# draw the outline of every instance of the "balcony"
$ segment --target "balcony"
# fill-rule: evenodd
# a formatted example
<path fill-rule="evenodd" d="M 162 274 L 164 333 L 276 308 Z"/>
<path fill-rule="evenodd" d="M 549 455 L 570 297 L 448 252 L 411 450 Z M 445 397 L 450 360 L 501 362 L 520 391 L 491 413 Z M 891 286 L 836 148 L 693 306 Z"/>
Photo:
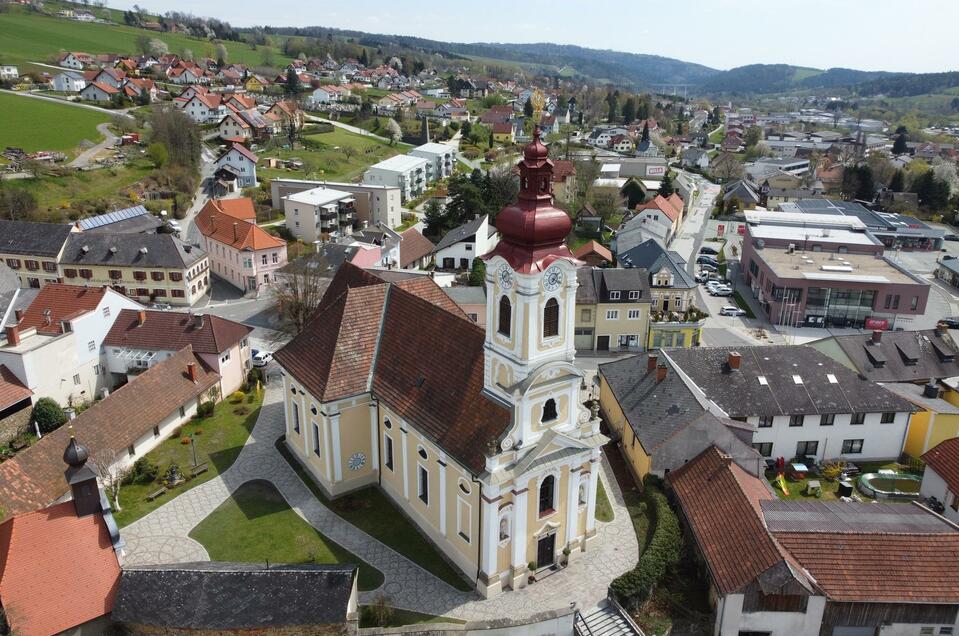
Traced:
<path fill-rule="evenodd" d="M 661 311 L 651 312 L 650 317 L 650 322 L 663 325 L 671 324 L 682 325 L 690 325 L 704 322 L 708 315 L 707 313 L 695 307 L 682 312 L 668 311 L 663 312 Z"/>

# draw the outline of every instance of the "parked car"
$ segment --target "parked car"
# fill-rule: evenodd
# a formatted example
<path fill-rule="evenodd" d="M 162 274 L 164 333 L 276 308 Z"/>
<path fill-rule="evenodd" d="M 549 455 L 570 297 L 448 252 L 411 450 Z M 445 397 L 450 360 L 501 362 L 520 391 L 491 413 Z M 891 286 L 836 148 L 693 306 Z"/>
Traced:
<path fill-rule="evenodd" d="M 707 263 L 703 263 L 699 265 L 701 270 L 708 273 L 717 272 L 718 270 L 718 266 Z"/>
<path fill-rule="evenodd" d="M 265 367 L 272 359 L 272 353 L 268 351 L 260 351 L 254 349 L 252 352 L 252 364 L 256 367 Z"/>
<path fill-rule="evenodd" d="M 959 235 L 953 234 L 945 234 L 943 238 L 947 241 L 959 241 Z"/>
<path fill-rule="evenodd" d="M 164 311 L 168 311 L 172 309 L 172 306 L 168 303 L 159 302 L 155 302 L 148 305 L 149 309 Z"/>
<path fill-rule="evenodd" d="M 718 267 L 718 261 L 714 258 L 710 256 L 705 255 L 701 255 L 697 257 L 696 264 L 707 264 L 712 265 Z"/>
<path fill-rule="evenodd" d="M 718 250 L 707 246 L 701 246 L 699 252 L 700 254 L 713 255 L 718 255 Z"/>
<path fill-rule="evenodd" d="M 709 279 L 709 273 L 701 269 L 694 277 L 697 283 L 706 283 Z"/>
<path fill-rule="evenodd" d="M 747 315 L 745 311 L 735 306 L 730 305 L 726 305 L 721 308 L 719 314 L 725 316 L 732 316 L 734 317 L 743 316 Z"/>
<path fill-rule="evenodd" d="M 714 296 L 728 297 L 733 295 L 733 290 L 729 287 L 720 287 L 711 292 Z"/>

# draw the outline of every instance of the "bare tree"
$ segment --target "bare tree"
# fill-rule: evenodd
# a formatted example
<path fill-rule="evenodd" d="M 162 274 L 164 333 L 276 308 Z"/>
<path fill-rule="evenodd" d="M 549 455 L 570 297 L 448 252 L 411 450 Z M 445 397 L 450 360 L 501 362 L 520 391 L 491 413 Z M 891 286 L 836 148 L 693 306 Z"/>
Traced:
<path fill-rule="evenodd" d="M 279 330 L 288 335 L 295 335 L 300 333 L 309 321 L 318 306 L 329 284 L 332 274 L 327 260 L 322 253 L 310 253 L 292 261 L 284 268 L 273 287 L 273 309 L 284 319 Z"/>
<path fill-rule="evenodd" d="M 391 145 L 394 145 L 402 139 L 402 129 L 395 119 L 388 119 L 386 126 L 389 139 L 390 139 Z"/>
<path fill-rule="evenodd" d="M 91 461 L 108 497 L 113 504 L 114 511 L 120 511 L 119 495 L 122 484 L 129 471 L 124 465 L 120 454 L 111 449 L 102 449 L 92 456 Z"/>

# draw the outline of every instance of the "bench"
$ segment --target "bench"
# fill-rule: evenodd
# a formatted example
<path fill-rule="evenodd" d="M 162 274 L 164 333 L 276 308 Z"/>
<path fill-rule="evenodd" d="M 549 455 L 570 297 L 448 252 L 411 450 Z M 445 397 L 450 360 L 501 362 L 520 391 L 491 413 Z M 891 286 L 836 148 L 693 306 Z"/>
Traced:
<path fill-rule="evenodd" d="M 208 470 L 208 464 L 205 462 L 193 467 L 191 471 L 191 478 L 194 478 L 202 474 Z"/>
<path fill-rule="evenodd" d="M 146 496 L 147 501 L 152 501 L 167 492 L 167 488 L 164 486 L 151 493 Z"/>

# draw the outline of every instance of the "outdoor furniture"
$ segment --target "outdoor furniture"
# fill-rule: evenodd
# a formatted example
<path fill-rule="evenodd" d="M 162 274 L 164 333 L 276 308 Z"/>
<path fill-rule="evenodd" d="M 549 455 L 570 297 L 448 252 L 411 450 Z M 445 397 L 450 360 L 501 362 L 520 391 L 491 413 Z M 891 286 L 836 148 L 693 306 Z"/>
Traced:
<path fill-rule="evenodd" d="M 789 475 L 791 479 L 796 480 L 801 480 L 806 478 L 809 470 L 806 464 L 800 463 L 791 463 L 790 468 Z"/>
<path fill-rule="evenodd" d="M 147 495 L 147 501 L 152 501 L 167 492 L 167 488 L 164 486 L 151 493 Z"/>
<path fill-rule="evenodd" d="M 853 493 L 853 485 L 850 481 L 846 480 L 840 480 L 837 490 L 837 497 L 850 497 Z"/>
<path fill-rule="evenodd" d="M 204 462 L 193 467 L 191 471 L 191 478 L 195 478 L 208 470 L 208 463 Z"/>

